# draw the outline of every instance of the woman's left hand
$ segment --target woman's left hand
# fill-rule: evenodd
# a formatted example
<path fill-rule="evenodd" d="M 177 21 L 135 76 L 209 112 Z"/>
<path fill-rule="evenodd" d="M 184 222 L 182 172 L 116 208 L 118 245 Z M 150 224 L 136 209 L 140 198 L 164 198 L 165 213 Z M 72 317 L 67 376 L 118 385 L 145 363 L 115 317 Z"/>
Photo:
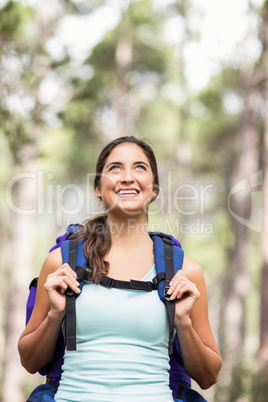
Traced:
<path fill-rule="evenodd" d="M 180 269 L 173 278 L 170 283 L 170 287 L 168 293 L 170 296 L 170 300 L 176 302 L 175 313 L 175 321 L 179 322 L 185 318 L 189 318 L 192 308 L 201 295 L 197 288 L 195 284 L 189 280 L 184 272 Z"/>

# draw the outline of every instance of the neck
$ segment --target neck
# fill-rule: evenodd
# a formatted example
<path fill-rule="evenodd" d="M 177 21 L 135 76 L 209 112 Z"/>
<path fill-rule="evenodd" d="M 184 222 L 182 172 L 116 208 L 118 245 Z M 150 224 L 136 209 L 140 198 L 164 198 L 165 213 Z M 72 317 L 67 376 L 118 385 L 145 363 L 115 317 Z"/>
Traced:
<path fill-rule="evenodd" d="M 133 244 L 136 238 L 140 240 L 148 237 L 147 232 L 146 217 L 146 213 L 142 216 L 137 216 L 139 217 L 132 216 L 123 219 L 119 217 L 112 215 L 108 215 L 108 224 L 110 228 L 112 240 L 113 244 L 119 240 L 122 241 L 122 240 L 127 241 L 129 240 Z"/>

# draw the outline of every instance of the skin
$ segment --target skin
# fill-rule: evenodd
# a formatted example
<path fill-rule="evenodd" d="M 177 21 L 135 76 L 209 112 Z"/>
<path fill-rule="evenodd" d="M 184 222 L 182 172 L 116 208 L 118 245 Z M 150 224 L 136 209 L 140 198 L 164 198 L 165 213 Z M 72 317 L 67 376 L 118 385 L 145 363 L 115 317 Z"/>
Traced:
<path fill-rule="evenodd" d="M 146 231 L 146 211 L 151 199 L 157 195 L 157 191 L 153 189 L 153 174 L 148 159 L 141 148 L 135 144 L 127 143 L 116 146 L 108 157 L 103 170 L 100 184 L 96 190 L 96 194 L 103 202 L 108 214 L 108 223 L 110 227 L 112 239 L 112 246 L 105 258 L 110 264 L 109 276 L 120 280 L 140 279 L 150 270 L 154 263 L 153 244 Z M 204 389 L 208 388 L 217 381 L 219 371 L 221 367 L 222 360 L 211 330 L 208 317 L 207 294 L 204 276 L 199 265 L 185 255 L 182 270 L 175 275 L 170 284 L 169 292 L 171 299 L 176 301 L 174 326 L 177 332 L 183 356 L 186 372 L 192 378 Z M 48 255 L 42 267 L 38 283 L 36 303 L 30 321 L 20 337 L 18 346 L 22 364 L 29 372 L 34 373 L 42 366 L 47 364 L 53 359 L 57 337 L 65 315 L 65 297 L 64 292 L 68 286 L 79 294 L 78 284 L 75 274 L 67 264 L 62 264 L 61 249 L 57 249 Z"/>

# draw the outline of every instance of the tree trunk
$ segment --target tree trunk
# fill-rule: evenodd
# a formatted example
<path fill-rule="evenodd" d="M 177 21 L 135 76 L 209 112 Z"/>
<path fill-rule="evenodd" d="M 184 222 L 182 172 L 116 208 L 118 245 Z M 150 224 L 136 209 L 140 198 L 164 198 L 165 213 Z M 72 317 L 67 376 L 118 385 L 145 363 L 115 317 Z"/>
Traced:
<path fill-rule="evenodd" d="M 234 401 L 232 392 L 235 392 L 234 376 L 234 372 L 241 362 L 243 357 L 245 332 L 245 317 L 246 313 L 245 308 L 246 297 L 249 290 L 248 263 L 249 229 L 257 230 L 256 225 L 251 215 L 252 201 L 252 194 L 253 188 L 258 177 L 258 133 L 255 127 L 255 117 L 259 106 L 260 94 L 250 85 L 251 79 L 251 69 L 245 66 L 241 70 L 241 80 L 243 95 L 245 106 L 240 127 L 237 138 L 237 162 L 234 173 L 234 181 L 235 185 L 229 190 L 229 211 L 232 217 L 232 222 L 235 238 L 235 242 L 233 247 L 229 254 L 230 256 L 228 265 L 226 269 L 225 278 L 222 284 L 222 305 L 220 325 L 220 346 L 223 356 L 223 366 L 216 396 L 217 401 L 226 401 L 226 397 L 225 393 L 229 388 L 229 394 L 228 401 Z M 223 392 L 222 396 L 220 388 Z"/>
<path fill-rule="evenodd" d="M 268 365 L 268 290 L 268 248 L 267 244 L 268 234 L 268 115 L 266 112 L 263 157 L 263 226 L 261 236 L 261 248 L 262 264 L 261 287 L 261 306 L 260 329 L 259 363 L 261 368 Z M 264 25 L 265 29 L 264 48 L 267 54 L 268 40 L 268 12 L 264 10 Z M 268 80 L 266 77 L 266 104 L 268 100 Z M 268 64 L 266 56 L 266 63 L 265 68 L 267 73 Z"/>
<path fill-rule="evenodd" d="M 131 113 L 128 94 L 126 84 L 125 77 L 131 65 L 133 57 L 132 41 L 130 35 L 131 28 L 129 24 L 127 13 L 125 13 L 123 22 L 122 23 L 121 34 L 118 41 L 115 52 L 115 75 L 116 79 L 115 83 L 113 101 L 113 106 L 115 117 L 115 122 L 114 133 L 112 134 L 113 138 L 119 137 L 125 135 L 129 135 L 131 131 Z"/>
<path fill-rule="evenodd" d="M 38 170 L 37 162 L 39 155 L 37 144 L 41 134 L 40 122 L 44 106 L 40 104 L 38 94 L 39 86 L 34 90 L 28 89 L 35 100 L 35 107 L 31 115 L 31 124 L 26 125 L 29 137 L 29 142 L 23 143 L 18 151 L 22 164 L 20 175 L 13 185 L 13 191 L 10 196 L 12 200 L 16 197 L 13 204 L 9 205 L 11 212 L 11 229 L 12 243 L 9 253 L 10 260 L 9 279 L 6 306 L 5 345 L 1 397 L 2 402 L 25 402 L 25 396 L 22 392 L 25 388 L 26 370 L 21 366 L 17 346 L 18 340 L 25 326 L 26 303 L 30 281 L 32 280 L 34 271 L 33 267 L 34 257 L 36 249 L 35 244 L 38 213 L 38 187 L 36 174 Z M 52 0 L 38 3 L 35 13 L 39 30 L 38 43 L 36 43 L 36 51 L 33 55 L 32 66 L 35 75 L 40 83 L 50 67 L 50 58 L 43 58 L 42 47 L 51 33 L 53 16 Z M 17 205 L 20 211 L 14 211 Z"/>
<path fill-rule="evenodd" d="M 17 349 L 18 340 L 25 326 L 26 302 L 30 282 L 33 277 L 33 264 L 35 249 L 36 227 L 36 218 L 33 214 L 28 216 L 26 211 L 36 207 L 37 191 L 36 181 L 30 178 L 24 179 L 22 177 L 14 185 L 14 189 L 16 193 L 15 205 L 22 210 L 15 213 L 11 210 L 12 219 L 13 238 L 9 252 L 10 262 L 10 271 L 6 307 L 5 343 L 2 391 L 2 402 L 7 402 L 12 401 L 21 402 L 25 401 L 25 397 L 22 393 L 24 386 L 26 375 L 25 369 L 21 366 Z M 36 173 L 37 169 L 35 156 L 32 160 L 31 155 L 35 144 L 31 144 L 30 149 L 29 158 L 21 175 L 28 172 Z M 8 205 L 11 209 L 13 205 Z M 14 199 L 14 192 L 12 200 Z"/>
<path fill-rule="evenodd" d="M 260 335 L 259 358 L 260 368 L 268 364 L 268 290 L 268 248 L 267 244 L 268 234 L 268 118 L 266 115 L 265 142 L 264 140 L 265 148 L 264 152 L 265 156 L 265 160 L 263 168 L 263 227 L 261 235 L 261 248 L 262 264 L 261 287 L 261 306 L 260 329 Z"/>

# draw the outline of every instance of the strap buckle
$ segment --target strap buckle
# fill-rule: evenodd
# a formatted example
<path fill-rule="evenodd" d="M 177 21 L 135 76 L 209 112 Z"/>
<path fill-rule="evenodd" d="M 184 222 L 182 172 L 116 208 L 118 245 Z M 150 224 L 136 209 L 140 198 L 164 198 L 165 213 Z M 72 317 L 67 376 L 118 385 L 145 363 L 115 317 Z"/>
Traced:
<path fill-rule="evenodd" d="M 152 280 L 152 282 L 154 289 L 157 289 L 158 288 L 159 280 L 157 276 L 155 276 Z"/>
<path fill-rule="evenodd" d="M 167 302 L 171 302 L 171 299 L 169 298 L 172 296 L 167 293 L 170 287 L 167 283 L 164 288 L 164 297 Z"/>
<path fill-rule="evenodd" d="M 75 293 L 72 289 L 68 287 L 65 292 L 65 295 L 69 297 L 73 297 L 75 294 Z"/>
<path fill-rule="evenodd" d="M 86 266 L 84 270 L 85 272 L 84 276 L 85 274 L 84 280 L 88 282 L 91 281 L 92 277 L 92 269 L 90 267 Z"/>
<path fill-rule="evenodd" d="M 75 269 L 77 275 L 77 279 L 78 281 L 82 281 L 84 280 L 88 282 L 91 280 L 92 276 L 92 270 L 88 267 L 82 268 L 84 267 L 76 266 Z"/>

